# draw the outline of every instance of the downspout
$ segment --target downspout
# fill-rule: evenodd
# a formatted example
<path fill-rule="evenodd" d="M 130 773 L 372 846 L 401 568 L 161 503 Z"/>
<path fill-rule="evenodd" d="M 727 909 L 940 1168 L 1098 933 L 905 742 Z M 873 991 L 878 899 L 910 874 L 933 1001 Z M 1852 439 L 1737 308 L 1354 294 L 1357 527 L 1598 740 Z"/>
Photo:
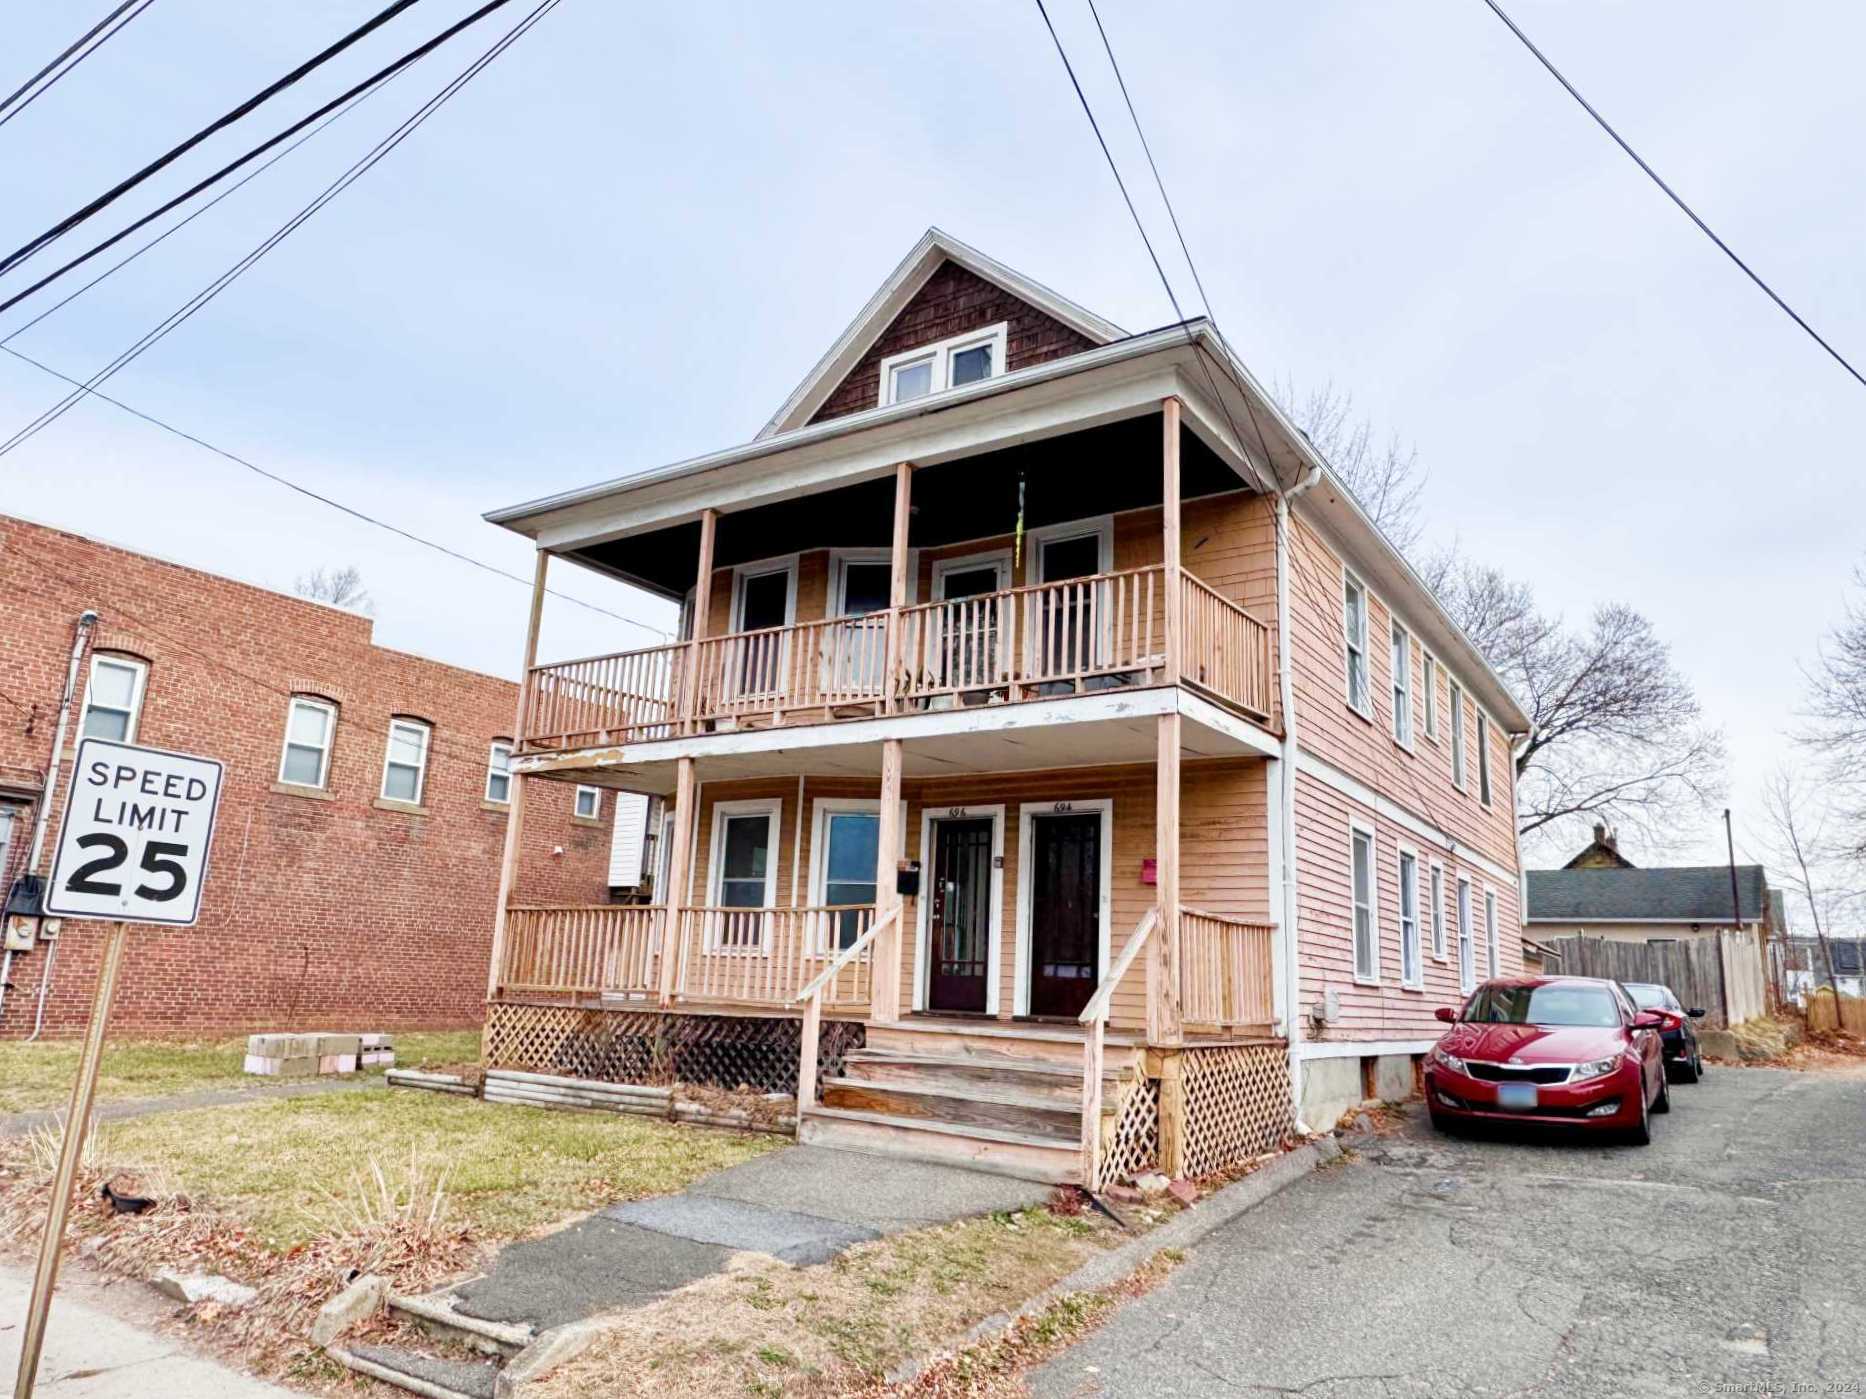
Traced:
<path fill-rule="evenodd" d="M 72 703 L 76 692 L 78 675 L 91 630 L 98 621 L 98 612 L 87 608 L 77 619 L 65 682 L 61 695 L 44 787 L 36 813 L 32 839 L 23 869 L 28 874 L 36 873 L 44 845 L 54 802 Z M 45 1001 L 49 989 L 57 945 L 56 940 L 47 946 L 45 965 L 41 977 L 35 1026 L 28 1040 L 36 1039 L 42 1029 Z M 4 965 L 0 965 L 0 1004 L 1 1008 L 14 954 L 8 951 Z"/>
<path fill-rule="evenodd" d="M 1278 493 L 1276 507 L 1278 672 L 1283 732 L 1281 762 L 1282 852 L 1283 868 L 1282 921 L 1285 932 L 1285 1025 L 1292 1110 L 1298 1131 L 1308 1132 L 1300 1117 L 1302 1094 L 1299 936 L 1298 849 L 1296 818 L 1296 767 L 1298 726 L 1291 667 L 1291 615 L 1289 581 L 1290 502 L 1322 479 L 1319 465 L 1289 490 Z"/>

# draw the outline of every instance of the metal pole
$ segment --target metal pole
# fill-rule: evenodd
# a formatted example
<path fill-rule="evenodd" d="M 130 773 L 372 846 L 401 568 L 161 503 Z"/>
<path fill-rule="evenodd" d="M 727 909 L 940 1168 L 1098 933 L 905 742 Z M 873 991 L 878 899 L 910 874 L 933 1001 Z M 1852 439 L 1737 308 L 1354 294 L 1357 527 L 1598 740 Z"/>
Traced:
<path fill-rule="evenodd" d="M 32 1288 L 15 1389 L 15 1399 L 31 1399 L 34 1386 L 76 1172 L 83 1153 L 112 1000 L 126 940 L 127 923 L 117 921 L 109 937 L 98 978 L 83 1052 L 68 1108 Z"/>
<path fill-rule="evenodd" d="M 1733 925 L 1736 936 L 1741 937 L 1742 925 L 1739 885 L 1734 856 L 1733 836 L 1730 809 L 1724 808 L 1723 817 L 1726 827 L 1727 853 L 1732 900 Z M 1723 997 L 1726 1028 L 1730 1028 L 1728 978 L 1723 948 L 1720 939 L 1718 962 L 1721 988 Z"/>

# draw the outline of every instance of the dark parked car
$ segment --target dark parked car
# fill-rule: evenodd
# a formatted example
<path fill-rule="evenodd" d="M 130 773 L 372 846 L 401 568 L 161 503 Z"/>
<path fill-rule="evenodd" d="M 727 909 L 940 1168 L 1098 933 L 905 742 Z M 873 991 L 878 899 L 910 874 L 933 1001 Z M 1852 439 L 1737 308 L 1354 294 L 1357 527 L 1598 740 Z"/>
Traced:
<path fill-rule="evenodd" d="M 1662 1035 L 1665 1066 L 1682 1082 L 1695 1084 L 1705 1073 L 1698 1039 L 1691 1021 L 1704 1018 L 1706 1011 L 1701 1008 L 1685 1009 L 1668 986 L 1651 983 L 1623 983 L 1626 991 L 1641 1009 L 1666 1011 L 1680 1018 L 1677 1029 L 1666 1030 Z"/>
<path fill-rule="evenodd" d="M 1650 1114 L 1670 1111 L 1669 1092 L 1659 1035 L 1678 1019 L 1668 1011 L 1639 1009 L 1616 981 L 1576 977 L 1521 977 L 1494 980 L 1477 987 L 1461 1009 L 1440 1008 L 1436 1015 L 1454 1025 L 1425 1058 L 1427 1106 L 1434 1126 L 1443 1130 L 1466 1124 L 1517 1122 L 1612 1131 L 1643 1145 L 1650 1141 Z"/>

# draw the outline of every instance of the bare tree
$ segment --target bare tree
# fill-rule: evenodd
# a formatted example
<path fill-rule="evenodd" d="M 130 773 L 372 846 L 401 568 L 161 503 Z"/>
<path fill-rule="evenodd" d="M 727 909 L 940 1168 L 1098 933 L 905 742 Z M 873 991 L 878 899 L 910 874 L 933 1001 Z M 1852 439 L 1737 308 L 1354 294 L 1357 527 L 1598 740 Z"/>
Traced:
<path fill-rule="evenodd" d="M 1827 836 L 1829 812 L 1811 796 L 1801 778 L 1791 769 L 1782 766 L 1763 787 L 1763 813 L 1771 862 L 1788 868 L 1785 886 L 1800 895 L 1808 907 L 1830 986 L 1839 994 L 1826 930 L 1839 906 L 1853 899 L 1841 890 L 1838 872 L 1831 866 L 1838 852 Z"/>
<path fill-rule="evenodd" d="M 1370 420 L 1355 413 L 1352 396 L 1329 382 L 1308 393 L 1299 393 L 1292 380 L 1284 379 L 1274 387 L 1278 400 L 1374 522 L 1400 552 L 1409 555 L 1418 544 L 1422 528 L 1421 513 L 1426 474 L 1419 464 L 1416 447 L 1401 444 L 1396 435 L 1377 442 Z"/>
<path fill-rule="evenodd" d="M 375 614 L 373 598 L 364 586 L 360 570 L 352 564 L 338 568 L 319 568 L 297 578 L 293 590 L 300 596 L 371 615 Z"/>
<path fill-rule="evenodd" d="M 1866 610 L 1856 593 L 1866 589 L 1866 570 L 1856 568 L 1853 577 L 1855 593 L 1844 600 L 1842 619 L 1826 636 L 1809 677 L 1809 725 L 1797 738 L 1820 757 L 1842 830 L 1840 838 L 1853 860 L 1866 860 Z"/>
<path fill-rule="evenodd" d="M 1576 836 L 1595 819 L 1636 831 L 1646 843 L 1661 849 L 1678 841 L 1681 809 L 1703 810 L 1721 796 L 1725 755 L 1721 734 L 1705 724 L 1692 687 L 1672 663 L 1668 648 L 1645 616 L 1624 604 L 1602 604 L 1581 628 L 1539 610 L 1532 588 L 1492 567 L 1453 555 L 1437 559 L 1435 588 L 1442 603 L 1505 680 L 1533 720 L 1533 731 L 1516 753 L 1518 828 L 1525 835 L 1539 832 L 1549 844 Z"/>

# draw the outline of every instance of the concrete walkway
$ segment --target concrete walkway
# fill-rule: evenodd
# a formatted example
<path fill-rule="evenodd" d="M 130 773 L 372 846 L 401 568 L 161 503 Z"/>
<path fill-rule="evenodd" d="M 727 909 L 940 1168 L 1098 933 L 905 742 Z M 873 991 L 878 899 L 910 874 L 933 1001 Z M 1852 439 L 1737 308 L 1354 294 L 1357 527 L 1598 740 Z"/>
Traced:
<path fill-rule="evenodd" d="M 705 1177 L 680 1194 L 610 1207 L 560 1232 L 502 1249 L 490 1273 L 454 1289 L 455 1310 L 484 1319 L 547 1328 L 646 1302 L 724 1269 L 735 1254 L 754 1251 L 800 1265 L 824 1262 L 858 1242 L 993 1211 L 1025 1208 L 1047 1199 L 1050 1187 L 964 1169 L 815 1147 L 793 1145 Z"/>
<path fill-rule="evenodd" d="M 235 1088 L 206 1089 L 150 1098 L 121 1100 L 100 1104 L 94 1109 L 93 1122 L 104 1123 L 197 1108 L 240 1105 L 274 1099 L 292 1098 L 386 1086 L 384 1078 L 378 1074 L 259 1083 Z M 56 1110 L 36 1110 L 0 1116 L 0 1138 L 17 1138 L 62 1120 L 63 1107 Z"/>
<path fill-rule="evenodd" d="M 72 1399 L 149 1399 L 153 1396 L 186 1396 L 190 1399 L 303 1399 L 292 1392 L 242 1374 L 186 1348 L 181 1342 L 93 1304 L 99 1284 L 62 1278 L 54 1297 L 35 1393 L 45 1396 L 68 1396 Z M 9 1389 L 17 1367 L 31 1280 L 29 1270 L 0 1267 L 0 1370 Z M 120 1283 L 117 1288 L 134 1288 L 141 1284 Z"/>

